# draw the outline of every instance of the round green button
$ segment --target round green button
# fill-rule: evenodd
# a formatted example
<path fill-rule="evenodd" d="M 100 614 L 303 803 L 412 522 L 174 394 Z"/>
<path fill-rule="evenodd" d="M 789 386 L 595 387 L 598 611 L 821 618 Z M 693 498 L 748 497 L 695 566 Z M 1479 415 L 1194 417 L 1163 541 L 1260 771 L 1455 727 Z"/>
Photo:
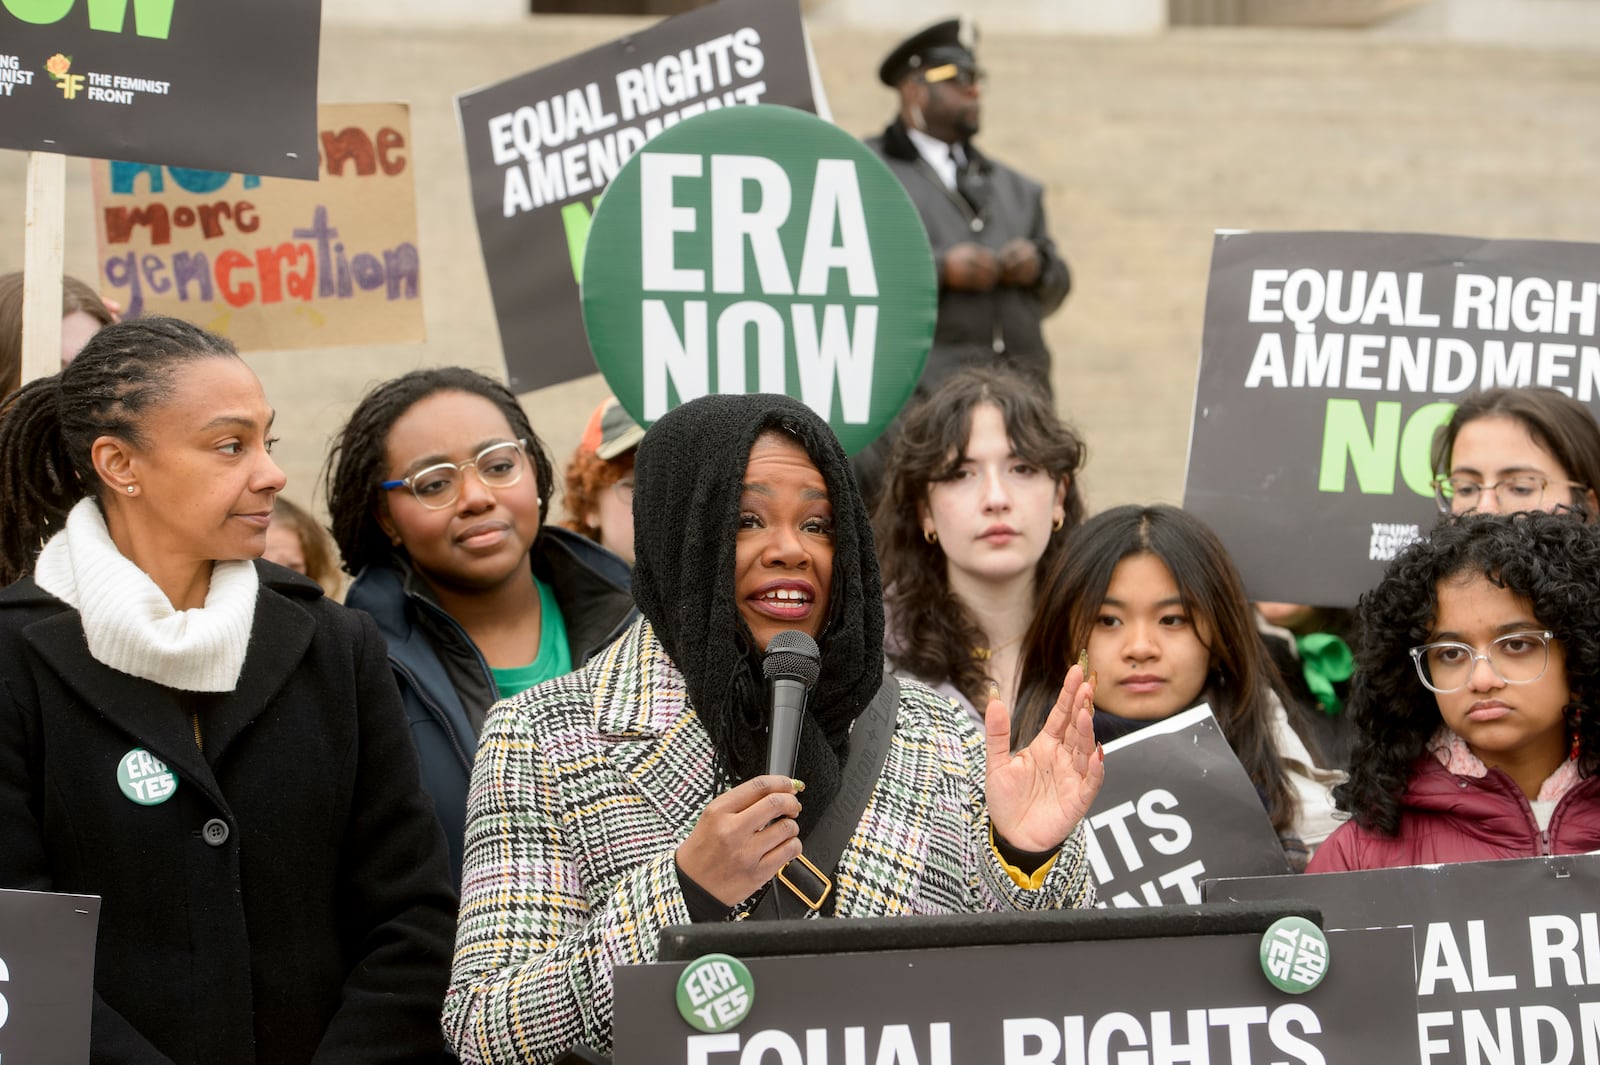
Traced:
<path fill-rule="evenodd" d="M 160 804 L 171 798 L 176 789 L 178 781 L 167 765 L 142 748 L 133 748 L 120 760 L 117 770 L 118 785 L 125 797 L 138 804 L 147 806 Z"/>
<path fill-rule="evenodd" d="M 1260 963 L 1267 978 L 1274 987 L 1289 994 L 1302 994 L 1318 986 L 1327 973 L 1330 957 L 1327 936 L 1313 922 L 1303 917 L 1292 916 L 1279 919 L 1263 934 L 1260 949 Z"/>
<path fill-rule="evenodd" d="M 746 1017 L 753 1005 L 754 995 L 753 978 L 744 963 L 727 954 L 709 954 L 698 959 L 684 969 L 677 984 L 676 997 L 678 1010 L 688 1024 L 702 1032 L 719 1033 L 735 1027 Z"/>

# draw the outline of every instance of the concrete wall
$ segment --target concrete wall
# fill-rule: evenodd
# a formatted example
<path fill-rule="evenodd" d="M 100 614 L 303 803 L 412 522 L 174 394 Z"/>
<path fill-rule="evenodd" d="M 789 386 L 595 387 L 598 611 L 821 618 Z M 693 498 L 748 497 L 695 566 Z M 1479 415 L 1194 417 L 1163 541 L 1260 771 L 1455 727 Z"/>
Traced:
<path fill-rule="evenodd" d="M 1436 0 L 1397 18 L 1379 29 L 1385 35 L 1425 37 L 1444 41 L 1528 45 L 1561 48 L 1600 49 L 1600 0 Z"/>
<path fill-rule="evenodd" d="M 820 25 L 850 25 L 899 31 L 902 36 L 922 26 L 963 14 L 975 16 L 983 32 L 1066 32 L 1096 34 L 1145 34 L 1159 32 L 1167 25 L 1167 0 L 987 0 L 983 5 L 946 2 L 932 7 L 918 0 L 811 0 L 805 10 L 809 22 Z"/>
<path fill-rule="evenodd" d="M 1086 434 L 1091 452 L 1085 480 L 1092 507 L 1181 496 L 1212 233 L 1217 228 L 1410 231 L 1599 242 L 1600 73 L 1587 53 L 1381 39 L 1354 34 L 1195 29 L 1146 37 L 1091 37 L 1051 33 L 986 33 L 981 54 L 990 73 L 982 145 L 1046 184 L 1051 227 L 1075 270 L 1075 291 L 1047 327 L 1061 408 Z M 644 19 L 535 17 L 499 25 L 399 26 L 329 20 L 324 27 L 320 93 L 327 100 L 411 100 L 428 341 L 421 344 L 252 354 L 277 410 L 291 497 L 310 500 L 328 439 L 367 385 L 419 365 L 461 363 L 499 372 L 499 345 L 469 199 L 453 94 L 562 58 L 646 24 Z M 903 31 L 818 25 L 811 34 L 837 124 L 858 135 L 881 128 L 893 106 L 872 71 Z M 536 425 L 560 460 L 568 456 L 604 385 L 593 377 L 524 397 Z M 24 155 L 0 150 L 0 272 L 21 267 Z M 86 162 L 71 161 L 66 269 L 91 278 L 96 264 Z"/>

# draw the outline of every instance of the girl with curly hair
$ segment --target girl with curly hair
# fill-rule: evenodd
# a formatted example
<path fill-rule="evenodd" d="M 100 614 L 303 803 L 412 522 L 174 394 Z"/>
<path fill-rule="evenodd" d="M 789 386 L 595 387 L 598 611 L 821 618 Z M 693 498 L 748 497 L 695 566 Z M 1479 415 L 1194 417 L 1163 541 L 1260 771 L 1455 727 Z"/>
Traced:
<path fill-rule="evenodd" d="M 1535 512 L 1504 517 L 1474 516 L 1447 522 L 1397 556 L 1380 584 L 1359 603 L 1362 631 L 1351 703 L 1360 734 L 1348 782 L 1335 792 L 1339 807 L 1352 815 L 1316 856 L 1309 871 L 1324 872 L 1586 852 L 1600 848 L 1600 786 L 1593 772 L 1600 755 L 1600 718 L 1584 711 L 1600 680 L 1600 530 L 1559 516 Z"/>
<path fill-rule="evenodd" d="M 1016 737 L 1024 743 L 1044 722 L 1068 668 L 1085 650 L 1092 675 L 1099 675 L 1094 731 L 1105 742 L 1202 703 L 1209 704 L 1224 735 L 1258 791 L 1292 865 L 1302 869 L 1309 853 L 1336 828 L 1329 788 L 1343 776 L 1322 768 L 1291 720 L 1279 675 L 1267 656 L 1237 570 L 1220 541 L 1204 523 L 1176 507 L 1128 505 L 1103 512 L 1076 529 L 1041 586 L 1038 612 L 1024 642 Z"/>
<path fill-rule="evenodd" d="M 961 371 L 908 413 L 890 454 L 874 524 L 886 591 L 886 654 L 895 673 L 923 681 L 959 704 L 980 724 L 992 682 L 1009 705 L 1016 692 L 1021 639 L 1034 612 L 1038 579 L 1059 555 L 1066 531 L 1082 522 L 1085 507 L 1076 481 L 1085 457 L 1082 441 L 1060 421 L 1047 396 L 1036 384 L 1012 371 L 987 367 Z"/>

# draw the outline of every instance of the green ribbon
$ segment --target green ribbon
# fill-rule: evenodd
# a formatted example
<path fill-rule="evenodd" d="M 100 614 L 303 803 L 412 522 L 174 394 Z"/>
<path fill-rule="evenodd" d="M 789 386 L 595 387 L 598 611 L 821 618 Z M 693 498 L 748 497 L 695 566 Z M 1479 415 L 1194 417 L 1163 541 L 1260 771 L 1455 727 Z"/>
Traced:
<path fill-rule="evenodd" d="M 1322 632 L 1296 637 L 1304 677 L 1308 687 L 1323 709 L 1330 717 L 1339 714 L 1343 708 L 1343 702 L 1336 693 L 1336 685 L 1348 680 L 1354 672 L 1354 656 L 1348 644 L 1336 634 Z"/>

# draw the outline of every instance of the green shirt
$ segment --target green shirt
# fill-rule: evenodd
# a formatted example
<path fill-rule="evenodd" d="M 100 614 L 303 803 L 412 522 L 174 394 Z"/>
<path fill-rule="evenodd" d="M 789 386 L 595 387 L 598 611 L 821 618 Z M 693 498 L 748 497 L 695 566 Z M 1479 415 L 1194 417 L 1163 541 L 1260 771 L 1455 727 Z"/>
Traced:
<path fill-rule="evenodd" d="M 541 637 L 536 658 L 526 666 L 491 669 L 500 698 L 509 698 L 537 684 L 571 672 L 573 667 L 564 618 L 551 588 L 534 578 L 540 596 L 541 618 Z"/>

